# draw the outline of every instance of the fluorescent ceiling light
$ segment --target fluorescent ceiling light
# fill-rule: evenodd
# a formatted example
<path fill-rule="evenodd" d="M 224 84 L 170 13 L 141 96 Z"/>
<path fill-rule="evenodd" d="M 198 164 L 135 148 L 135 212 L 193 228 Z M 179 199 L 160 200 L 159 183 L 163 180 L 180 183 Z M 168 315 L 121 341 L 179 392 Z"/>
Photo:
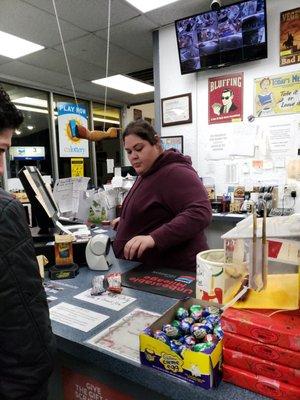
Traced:
<path fill-rule="evenodd" d="M 179 0 L 153 0 L 149 1 L 141 0 L 125 0 L 136 8 L 144 13 L 164 6 L 175 2 Z"/>
<path fill-rule="evenodd" d="M 28 97 L 27 96 L 25 97 L 17 98 L 13 100 L 11 100 L 15 103 L 23 104 L 28 105 L 40 107 L 47 108 L 48 104 L 47 105 L 47 100 L 44 100 L 36 98 Z"/>
<path fill-rule="evenodd" d="M 23 106 L 18 104 L 16 104 L 16 107 L 20 110 L 26 111 L 30 111 L 39 113 L 48 114 L 48 110 L 46 109 L 41 109 L 27 106 Z"/>
<path fill-rule="evenodd" d="M 96 121 L 103 122 L 112 123 L 118 125 L 120 125 L 120 122 L 115 120 L 101 118 L 97 117 L 93 117 L 93 120 Z"/>
<path fill-rule="evenodd" d="M 0 55 L 14 59 L 16 59 L 25 55 L 33 53 L 40 50 L 44 49 L 44 47 L 13 35 L 0 31 Z"/>
<path fill-rule="evenodd" d="M 94 80 L 91 82 L 93 83 L 108 87 L 114 89 L 128 93 L 133 94 L 138 94 L 150 92 L 154 91 L 154 87 L 123 75 L 116 75 L 105 78 Z"/>

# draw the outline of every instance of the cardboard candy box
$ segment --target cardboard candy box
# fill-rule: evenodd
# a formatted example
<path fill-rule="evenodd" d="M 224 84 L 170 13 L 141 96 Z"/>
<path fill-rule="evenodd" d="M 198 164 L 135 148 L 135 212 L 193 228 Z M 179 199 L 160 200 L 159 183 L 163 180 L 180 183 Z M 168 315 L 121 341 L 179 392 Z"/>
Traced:
<path fill-rule="evenodd" d="M 269 310 L 260 310 L 246 309 L 242 310 L 230 308 L 223 313 L 221 321 L 222 328 L 225 333 L 227 332 L 244 336 L 268 345 L 277 346 L 297 352 L 300 352 L 300 310 L 273 313 Z"/>
<path fill-rule="evenodd" d="M 189 350 L 185 350 L 182 357 L 177 354 L 166 344 L 159 340 L 144 333 L 140 333 L 140 358 L 142 364 L 173 376 L 201 387 L 205 389 L 209 389 L 218 385 L 221 380 L 221 367 L 222 345 L 222 340 L 218 342 L 216 346 L 209 355 L 201 352 L 196 352 Z M 190 298 L 187 300 L 178 302 L 173 306 L 148 328 L 153 331 L 162 329 L 163 324 L 169 323 L 175 319 L 176 310 L 180 307 L 188 309 L 191 305 L 198 304 L 204 307 L 212 306 L 220 307 L 219 305 Z"/>
<path fill-rule="evenodd" d="M 300 352 L 297 352 L 282 348 L 277 346 L 261 343 L 249 338 L 242 336 L 226 332 L 223 339 L 223 346 L 227 349 L 234 350 L 252 356 L 278 364 L 290 367 L 291 368 L 300 369 Z M 298 378 L 300 382 L 300 375 Z"/>
<path fill-rule="evenodd" d="M 296 369 L 285 366 L 268 361 L 232 350 L 228 349 L 224 347 L 223 352 L 223 359 L 225 364 L 232 366 L 236 368 L 248 371 L 256 375 L 262 375 L 262 376 L 278 380 L 289 385 L 300 386 L 300 369 Z"/>
<path fill-rule="evenodd" d="M 251 390 L 255 392 L 274 399 L 279 400 L 300 400 L 300 387 L 287 384 L 280 381 L 259 375 L 254 374 L 248 371 L 245 371 L 235 367 L 224 364 L 223 367 L 223 380 L 246 389 Z"/>

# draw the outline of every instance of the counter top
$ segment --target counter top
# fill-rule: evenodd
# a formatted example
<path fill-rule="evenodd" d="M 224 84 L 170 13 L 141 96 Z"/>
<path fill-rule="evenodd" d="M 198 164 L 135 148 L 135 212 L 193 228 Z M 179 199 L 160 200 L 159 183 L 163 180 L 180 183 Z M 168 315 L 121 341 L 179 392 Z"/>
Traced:
<path fill-rule="evenodd" d="M 100 273 L 90 270 L 85 266 L 80 268 L 79 275 L 73 279 L 56 281 L 65 289 L 53 295 L 58 298 L 49 304 L 50 308 L 62 301 L 107 315 L 109 318 L 93 329 L 86 333 L 57 322 L 52 321 L 52 327 L 57 339 L 58 349 L 68 354 L 97 367 L 113 372 L 129 380 L 163 395 L 170 399 L 179 400 L 198 400 L 202 399 L 235 400 L 258 400 L 267 398 L 227 383 L 221 383 L 218 389 L 208 390 L 198 388 L 193 385 L 136 363 L 104 350 L 97 350 L 91 345 L 84 342 L 108 327 L 136 308 L 141 308 L 146 310 L 160 313 L 164 312 L 178 300 L 150 293 L 143 292 L 124 287 L 122 293 L 135 298 L 135 301 L 118 312 L 74 298 L 74 296 L 90 288 L 92 278 Z M 138 264 L 122 260 L 116 260 L 112 253 L 113 265 L 109 272 L 125 272 Z"/>
<path fill-rule="evenodd" d="M 231 213 L 213 213 L 212 216 L 213 216 L 212 220 L 219 220 L 238 221 L 246 218 L 247 216 L 248 218 L 248 214 L 243 213 L 239 214 Z"/>

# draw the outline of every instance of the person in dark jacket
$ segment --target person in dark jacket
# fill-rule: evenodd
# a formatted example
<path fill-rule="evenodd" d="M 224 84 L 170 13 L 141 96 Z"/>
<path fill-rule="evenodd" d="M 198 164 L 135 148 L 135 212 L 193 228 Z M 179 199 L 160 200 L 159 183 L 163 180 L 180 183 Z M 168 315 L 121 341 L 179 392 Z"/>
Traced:
<path fill-rule="evenodd" d="M 191 159 L 174 149 L 163 151 L 158 136 L 150 124 L 143 120 L 138 120 L 128 125 L 123 134 L 124 146 L 131 164 L 139 176 L 124 201 L 120 218 L 113 221 L 112 225 L 117 231 L 113 246 L 115 254 L 118 258 L 137 260 L 149 265 L 180 269 L 192 271 L 196 271 L 196 254 L 208 248 L 204 231 L 211 222 L 212 214 L 211 207 L 207 193 L 199 177 L 191 164 Z"/>
<path fill-rule="evenodd" d="M 47 382 L 53 368 L 54 342 L 54 337 L 52 333 L 47 302 L 39 271 L 31 236 L 22 204 L 0 188 L 0 400 L 47 400 Z M 10 147 L 13 131 L 23 122 L 23 117 L 4 90 L 0 88 L 0 176 L 4 171 L 4 153 Z"/>

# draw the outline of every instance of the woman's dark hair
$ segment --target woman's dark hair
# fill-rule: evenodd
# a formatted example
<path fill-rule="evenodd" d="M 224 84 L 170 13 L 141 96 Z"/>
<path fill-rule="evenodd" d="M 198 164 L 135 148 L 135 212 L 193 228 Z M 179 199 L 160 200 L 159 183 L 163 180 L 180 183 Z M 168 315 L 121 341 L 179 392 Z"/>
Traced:
<path fill-rule="evenodd" d="M 122 136 L 124 142 L 126 136 L 133 134 L 138 136 L 142 139 L 147 141 L 152 145 L 154 145 L 158 143 L 158 136 L 153 127 L 146 121 L 142 119 L 138 119 L 138 120 L 130 122 L 125 129 Z"/>
<path fill-rule="evenodd" d="M 23 114 L 16 107 L 11 101 L 9 95 L 4 91 L 2 87 L 0 87 L 0 132 L 5 129 L 16 129 L 22 124 L 23 120 Z"/>

